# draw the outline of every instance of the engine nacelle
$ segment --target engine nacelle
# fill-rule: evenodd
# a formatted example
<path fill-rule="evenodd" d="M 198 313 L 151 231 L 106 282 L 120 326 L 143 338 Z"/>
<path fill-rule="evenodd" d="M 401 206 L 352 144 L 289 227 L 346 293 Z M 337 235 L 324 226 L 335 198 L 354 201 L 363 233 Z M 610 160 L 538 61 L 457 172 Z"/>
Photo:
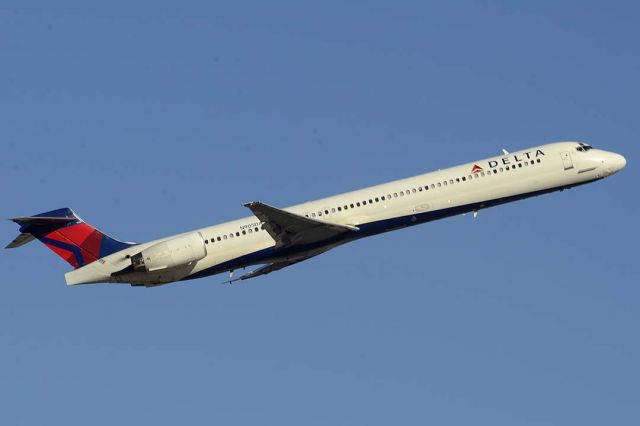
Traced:
<path fill-rule="evenodd" d="M 196 232 L 164 241 L 154 245 L 131 257 L 131 261 L 134 271 L 143 272 L 151 272 L 183 265 L 203 259 L 207 254 L 206 247 L 204 239 L 200 233 Z"/>

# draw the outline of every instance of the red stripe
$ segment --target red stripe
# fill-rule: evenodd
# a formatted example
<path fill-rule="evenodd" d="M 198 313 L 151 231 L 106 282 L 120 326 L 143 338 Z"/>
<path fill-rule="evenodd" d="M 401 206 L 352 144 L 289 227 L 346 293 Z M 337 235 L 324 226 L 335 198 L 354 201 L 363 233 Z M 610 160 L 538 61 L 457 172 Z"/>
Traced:
<path fill-rule="evenodd" d="M 80 266 L 79 265 L 73 253 L 64 249 L 48 244 L 45 243 L 46 246 L 70 264 L 76 269 Z"/>
<path fill-rule="evenodd" d="M 80 223 L 58 229 L 50 233 L 45 235 L 47 238 L 79 247 L 83 258 L 84 264 L 88 264 L 98 259 L 103 235 L 93 227 L 85 223 Z M 74 255 L 65 250 L 55 247 L 47 246 L 75 267 L 79 267 L 75 259 Z"/>

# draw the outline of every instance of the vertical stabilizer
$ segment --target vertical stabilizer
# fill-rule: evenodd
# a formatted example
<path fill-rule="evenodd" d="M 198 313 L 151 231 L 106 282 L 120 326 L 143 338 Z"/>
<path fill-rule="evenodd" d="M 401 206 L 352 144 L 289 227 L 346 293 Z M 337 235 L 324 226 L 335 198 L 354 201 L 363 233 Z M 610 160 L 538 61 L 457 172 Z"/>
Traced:
<path fill-rule="evenodd" d="M 33 216 L 12 218 L 12 221 L 20 225 L 20 235 L 5 248 L 14 248 L 19 247 L 35 239 L 39 240 L 75 268 L 80 268 L 98 259 L 136 244 L 123 242 L 112 238 L 86 223 L 81 219 L 69 208 L 62 208 Z"/>

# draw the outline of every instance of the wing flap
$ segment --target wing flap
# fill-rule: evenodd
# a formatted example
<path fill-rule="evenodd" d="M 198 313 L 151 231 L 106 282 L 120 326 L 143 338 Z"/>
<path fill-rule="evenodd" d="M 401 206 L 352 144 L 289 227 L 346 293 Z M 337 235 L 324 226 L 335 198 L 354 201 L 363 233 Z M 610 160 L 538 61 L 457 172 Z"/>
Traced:
<path fill-rule="evenodd" d="M 286 267 L 298 262 L 298 261 L 295 262 L 281 262 L 269 264 L 263 266 L 257 269 L 248 272 L 237 278 L 225 282 L 231 284 L 235 282 L 245 280 L 259 276 L 268 274 Z"/>
<path fill-rule="evenodd" d="M 249 279 L 257 277 L 262 275 L 266 275 L 272 272 L 277 271 L 284 268 L 303 261 L 315 256 L 320 253 L 314 253 L 314 254 L 301 258 L 294 260 L 275 262 L 265 265 L 252 271 L 250 271 L 237 278 L 224 282 L 230 284 L 235 282 Z"/>

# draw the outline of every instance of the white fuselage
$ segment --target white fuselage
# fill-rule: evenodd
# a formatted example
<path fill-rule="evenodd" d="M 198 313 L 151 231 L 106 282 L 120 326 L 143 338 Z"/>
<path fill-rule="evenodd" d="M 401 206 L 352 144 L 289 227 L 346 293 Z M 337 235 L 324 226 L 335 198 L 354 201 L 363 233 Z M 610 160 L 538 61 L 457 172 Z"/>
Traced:
<path fill-rule="evenodd" d="M 66 274 L 68 285 L 101 282 L 126 282 L 138 284 L 157 284 L 205 276 L 253 265 L 265 263 L 284 257 L 291 259 L 306 256 L 315 249 L 319 253 L 346 242 L 399 228 L 468 212 L 515 200 L 586 183 L 606 177 L 624 167 L 625 161 L 621 155 L 596 149 L 580 150 L 577 142 L 559 142 L 498 156 L 300 204 L 289 207 L 284 210 L 321 221 L 358 227 L 360 231 L 347 237 L 319 245 L 280 252 L 274 249 L 275 241 L 262 227 L 256 215 L 196 230 L 205 241 L 206 256 L 191 264 L 155 272 L 137 272 L 113 277 L 112 272 L 122 270 L 130 261 L 131 256 L 159 242 L 170 240 L 173 236 L 130 247 Z"/>

